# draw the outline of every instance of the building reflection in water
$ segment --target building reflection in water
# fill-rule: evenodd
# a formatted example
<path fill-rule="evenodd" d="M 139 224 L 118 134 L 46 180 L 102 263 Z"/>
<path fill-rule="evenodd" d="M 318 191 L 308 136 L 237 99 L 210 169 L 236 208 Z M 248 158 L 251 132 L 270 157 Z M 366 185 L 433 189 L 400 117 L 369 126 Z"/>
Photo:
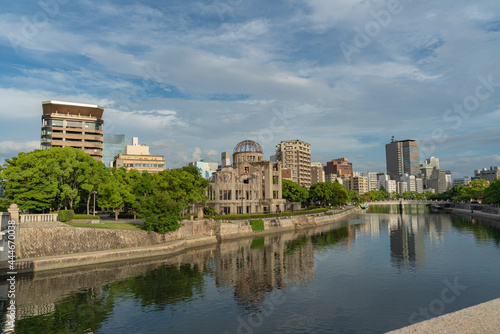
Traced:
<path fill-rule="evenodd" d="M 419 216 L 407 215 L 400 215 L 392 218 L 389 224 L 390 241 L 391 259 L 394 266 L 400 269 L 415 269 L 425 266 L 425 224 Z"/>
<path fill-rule="evenodd" d="M 376 213 L 387 213 L 391 215 L 375 215 L 370 217 L 371 231 L 380 229 L 382 225 L 387 225 L 390 241 L 391 262 L 397 269 L 416 270 L 425 266 L 425 256 L 426 238 L 429 245 L 436 248 L 442 243 L 444 234 L 451 229 L 451 224 L 450 217 L 440 214 L 430 214 L 430 212 L 426 207 L 419 205 L 405 205 L 402 213 L 398 205 L 393 205 L 389 206 L 381 206 L 374 209 Z"/>
<path fill-rule="evenodd" d="M 224 291 L 233 290 L 235 300 L 239 308 L 245 311 L 254 312 L 264 303 L 267 293 L 277 289 L 283 288 L 292 282 L 296 284 L 304 284 L 312 281 L 314 274 L 314 254 L 313 245 L 309 236 L 305 235 L 296 239 L 297 235 L 292 233 L 275 236 L 269 236 L 252 240 L 240 240 L 232 242 L 219 243 L 216 270 L 215 274 L 217 287 Z"/>
<path fill-rule="evenodd" d="M 332 226 L 327 226 L 253 239 L 242 239 L 231 242 L 224 242 L 204 248 L 162 258 L 153 258 L 97 265 L 93 267 L 75 268 L 53 272 L 42 272 L 29 275 L 19 276 L 16 283 L 18 312 L 17 317 L 19 328 L 29 331 L 31 320 L 23 321 L 25 319 L 41 318 L 44 326 L 70 324 L 73 317 L 83 331 L 97 331 L 104 321 L 113 314 L 115 307 L 123 296 L 135 300 L 138 304 L 153 310 L 161 310 L 178 303 L 184 304 L 203 295 L 207 276 L 213 277 L 217 287 L 221 292 L 233 295 L 236 304 L 242 313 L 254 312 L 265 303 L 271 292 L 293 286 L 311 284 L 314 277 L 314 250 L 334 246 L 346 248 L 354 242 L 357 227 L 344 225 L 332 230 Z M 0 292 L 5 286 L 0 283 Z M 3 300 L 4 307 L 7 300 Z"/>

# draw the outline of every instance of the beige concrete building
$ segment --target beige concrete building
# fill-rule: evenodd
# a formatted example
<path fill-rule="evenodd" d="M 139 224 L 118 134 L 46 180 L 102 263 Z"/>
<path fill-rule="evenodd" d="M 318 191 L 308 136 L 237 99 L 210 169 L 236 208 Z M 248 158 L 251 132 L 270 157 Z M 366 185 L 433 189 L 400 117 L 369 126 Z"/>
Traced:
<path fill-rule="evenodd" d="M 357 192 L 361 195 L 369 191 L 368 178 L 368 177 L 363 176 L 355 175 L 350 178 L 344 180 L 344 185 L 348 191 L 353 190 Z"/>
<path fill-rule="evenodd" d="M 316 183 L 325 182 L 325 172 L 324 172 L 322 163 L 318 162 L 314 162 L 316 163 L 311 163 L 311 185 Z"/>
<path fill-rule="evenodd" d="M 41 142 L 41 149 L 49 150 L 52 147 L 72 147 L 80 149 L 89 154 L 97 161 L 102 161 L 103 153 L 103 122 L 102 117 L 104 109 L 103 107 L 96 105 L 56 101 L 46 101 L 42 103 L 43 114 L 42 117 Z"/>
<path fill-rule="evenodd" d="M 149 146 L 145 145 L 146 144 L 139 145 L 137 136 L 132 138 L 132 145 L 126 145 L 125 150 L 125 154 L 119 154 L 114 158 L 113 167 L 119 168 L 124 167 L 128 170 L 134 169 L 140 172 L 145 171 L 152 173 L 160 172 L 166 169 L 164 156 L 156 155 L 150 155 Z"/>
<path fill-rule="evenodd" d="M 296 183 L 303 185 L 309 188 L 311 184 L 311 157 L 310 144 L 297 139 L 295 140 L 283 141 L 276 146 L 276 155 L 277 161 L 281 163 L 282 168 L 289 168 L 297 171 L 297 179 Z"/>
<path fill-rule="evenodd" d="M 215 212 L 221 214 L 240 214 L 274 212 L 283 212 L 285 209 L 285 201 L 282 197 L 282 177 L 280 164 L 263 160 L 263 154 L 261 146 L 257 143 L 248 139 L 237 144 L 233 151 L 233 164 L 222 168 L 214 174 L 214 182 L 208 186 L 205 193 L 209 198 L 207 205 L 215 208 Z"/>

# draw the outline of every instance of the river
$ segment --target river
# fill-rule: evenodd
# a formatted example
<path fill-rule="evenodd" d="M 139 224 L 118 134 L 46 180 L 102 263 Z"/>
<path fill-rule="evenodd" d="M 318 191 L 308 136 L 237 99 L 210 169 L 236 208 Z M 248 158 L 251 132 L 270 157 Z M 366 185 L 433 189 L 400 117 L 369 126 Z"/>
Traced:
<path fill-rule="evenodd" d="M 229 241 L 171 256 L 18 276 L 16 284 L 17 319 L 15 325 L 15 333 L 381 333 L 500 297 L 500 231 L 483 221 L 441 213 L 430 213 L 425 206 L 407 205 L 401 214 L 397 206 L 372 206 L 369 210 L 340 223 L 301 231 L 244 239 Z M 6 296 L 6 283 L 2 282 L 0 288 L 2 319 L 8 304 Z"/>

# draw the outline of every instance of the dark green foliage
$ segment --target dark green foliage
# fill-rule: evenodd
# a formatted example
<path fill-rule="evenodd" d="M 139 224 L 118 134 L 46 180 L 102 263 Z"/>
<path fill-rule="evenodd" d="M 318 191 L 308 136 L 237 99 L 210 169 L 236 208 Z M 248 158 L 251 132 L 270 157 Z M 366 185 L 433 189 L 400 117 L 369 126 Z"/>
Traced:
<path fill-rule="evenodd" d="M 71 221 L 74 217 L 75 215 L 73 210 L 62 210 L 58 212 L 58 221 L 63 222 Z"/>
<path fill-rule="evenodd" d="M 251 220 L 250 222 L 252 230 L 255 232 L 258 231 L 264 231 L 264 221 L 262 220 Z"/>
<path fill-rule="evenodd" d="M 180 217 L 176 216 L 161 214 L 156 216 L 152 215 L 145 218 L 146 227 L 147 231 L 153 231 L 162 234 L 173 231 L 177 229 L 181 226 L 179 223 Z"/>
<path fill-rule="evenodd" d="M 390 194 L 386 191 L 384 187 L 383 186 L 379 189 L 381 190 L 372 190 L 364 194 L 370 198 L 370 201 L 376 201 L 387 200 L 391 198 Z"/>
<path fill-rule="evenodd" d="M 344 186 L 336 182 L 333 183 L 329 181 L 314 184 L 310 187 L 309 192 L 309 196 L 311 200 L 318 201 L 322 202 L 324 206 L 329 204 L 334 206 L 343 205 L 347 204 L 349 200 L 349 196 L 347 191 Z"/>
<path fill-rule="evenodd" d="M 10 205 L 10 201 L 8 199 L 4 198 L 0 198 L 0 212 L 7 212 L 8 209 Z"/>
<path fill-rule="evenodd" d="M 304 210 L 292 212 L 271 213 L 267 214 L 247 214 L 239 215 L 235 214 L 214 216 L 213 219 L 218 220 L 238 220 L 258 218 L 265 218 L 282 217 L 311 214 L 323 212 L 327 209 L 323 208 L 315 208 L 317 209 Z"/>
<path fill-rule="evenodd" d="M 74 214 L 74 218 L 73 216 L 72 220 L 80 220 L 87 219 L 94 220 L 99 220 L 100 218 L 101 217 L 97 216 L 82 214 Z"/>
<path fill-rule="evenodd" d="M 500 204 L 500 177 L 490 184 L 490 185 L 484 192 L 484 198 L 483 203 L 488 204 Z"/>
<path fill-rule="evenodd" d="M 359 193 L 354 190 L 350 190 L 348 193 L 350 201 L 355 205 L 358 205 L 367 201 L 366 197 L 363 196 L 358 194 Z"/>
<path fill-rule="evenodd" d="M 208 206 L 203 208 L 203 212 L 204 216 L 206 216 L 211 217 L 215 215 L 215 208 L 213 207 Z"/>
<path fill-rule="evenodd" d="M 101 174 L 106 172 L 104 166 L 101 162 L 97 162 L 88 154 L 78 149 L 70 147 L 61 148 L 55 147 L 50 150 L 37 150 L 27 153 L 19 153 L 17 157 L 7 159 L 1 171 L 0 179 L 4 180 L 3 185 L 7 199 L 13 203 L 17 203 L 20 209 L 35 212 L 64 209 L 71 209 L 75 206 L 84 198 L 89 202 L 90 192 L 95 189 L 97 184 L 101 182 Z"/>
<path fill-rule="evenodd" d="M 282 180 L 282 197 L 290 202 L 297 202 L 306 203 L 309 197 L 309 193 L 307 189 L 303 186 L 301 186 L 294 182 L 289 180 Z"/>

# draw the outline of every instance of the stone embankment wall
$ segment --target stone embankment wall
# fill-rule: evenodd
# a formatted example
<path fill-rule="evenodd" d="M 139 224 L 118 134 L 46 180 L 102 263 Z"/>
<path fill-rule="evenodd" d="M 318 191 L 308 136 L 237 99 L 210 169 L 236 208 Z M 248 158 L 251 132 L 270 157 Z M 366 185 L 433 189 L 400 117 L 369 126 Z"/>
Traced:
<path fill-rule="evenodd" d="M 49 222 L 42 224 L 32 223 L 20 224 L 17 252 L 16 256 L 22 259 L 58 255 L 137 247 L 142 246 L 150 246 L 167 242 L 205 236 L 215 236 L 219 239 L 231 239 L 252 236 L 259 234 L 273 233 L 296 230 L 332 223 L 344 219 L 348 216 L 360 212 L 359 207 L 337 214 L 329 215 L 318 214 L 317 215 L 270 218 L 264 220 L 264 231 L 256 232 L 252 231 L 249 221 L 229 223 L 217 223 L 206 220 L 198 221 L 185 221 L 183 226 L 176 231 L 162 235 L 153 232 L 72 227 L 58 222 Z"/>
<path fill-rule="evenodd" d="M 97 229 L 99 228 L 83 228 L 73 227 L 60 223 L 46 224 L 40 225 L 34 224 L 20 225 L 20 229 L 17 253 L 17 257 L 26 258 L 57 255 L 115 249 L 154 245 L 164 242 L 178 240 L 194 236 L 213 235 L 213 224 L 201 221 L 199 222 L 186 222 L 181 228 L 176 231 L 163 235 L 152 232 L 140 231 Z"/>
<path fill-rule="evenodd" d="M 322 214 L 302 216 L 296 216 L 264 219 L 264 231 L 255 232 L 251 229 L 251 225 L 248 221 L 229 223 L 221 223 L 216 225 L 216 234 L 219 239 L 229 239 L 246 237 L 255 235 L 258 233 L 260 234 L 273 233 L 315 227 L 321 225 L 330 224 L 345 219 L 349 216 L 357 213 L 362 210 L 358 207 L 332 215 L 326 215 Z"/>

